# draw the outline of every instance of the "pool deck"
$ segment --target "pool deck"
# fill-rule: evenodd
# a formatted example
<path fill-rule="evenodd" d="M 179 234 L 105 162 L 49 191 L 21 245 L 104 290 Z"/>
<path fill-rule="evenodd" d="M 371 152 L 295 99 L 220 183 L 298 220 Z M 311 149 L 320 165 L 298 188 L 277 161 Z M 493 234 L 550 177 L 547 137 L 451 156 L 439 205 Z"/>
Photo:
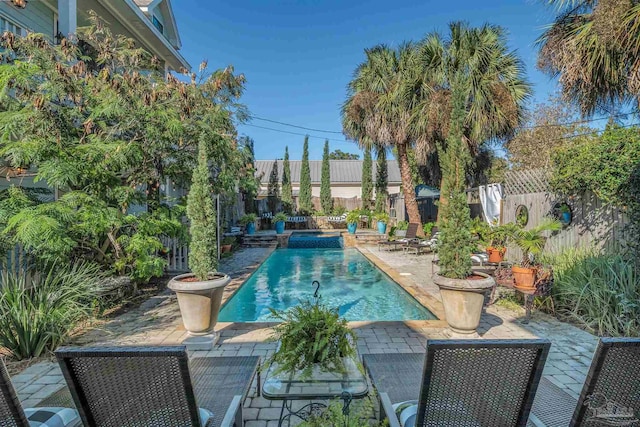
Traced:
<path fill-rule="evenodd" d="M 521 324 L 524 313 L 494 305 L 486 308 L 481 320 L 478 339 L 532 338 L 537 337 L 550 339 L 553 344 L 545 367 L 544 376 L 576 398 L 581 390 L 597 341 L 595 336 L 543 313 L 534 312 L 530 324 Z M 177 302 L 174 293 L 166 291 L 160 295 L 153 297 L 137 308 L 74 338 L 72 345 L 166 345 L 181 343 L 187 336 L 181 321 Z M 358 350 L 360 354 L 375 353 L 424 353 L 426 339 L 449 338 L 449 333 L 443 320 L 396 322 L 349 322 L 358 337 Z M 401 251 L 380 251 L 375 247 L 361 247 L 360 251 L 435 314 L 442 317 L 442 308 L 438 289 L 431 280 L 431 254 L 418 255 L 406 254 Z M 272 323 L 218 323 L 216 330 L 220 335 L 220 341 L 212 350 L 191 352 L 190 357 L 203 357 L 249 355 L 267 356 L 275 350 L 275 343 L 269 341 Z M 36 363 L 11 379 L 24 406 L 32 406 L 64 386 L 64 380 L 57 364 L 53 361 Z M 232 257 L 222 260 L 219 270 L 230 274 L 232 282 L 225 290 L 225 301 L 272 252 L 272 248 L 252 248 L 239 251 Z M 245 427 L 269 427 L 277 425 L 281 402 L 268 400 L 256 396 L 254 387 L 245 403 Z"/>

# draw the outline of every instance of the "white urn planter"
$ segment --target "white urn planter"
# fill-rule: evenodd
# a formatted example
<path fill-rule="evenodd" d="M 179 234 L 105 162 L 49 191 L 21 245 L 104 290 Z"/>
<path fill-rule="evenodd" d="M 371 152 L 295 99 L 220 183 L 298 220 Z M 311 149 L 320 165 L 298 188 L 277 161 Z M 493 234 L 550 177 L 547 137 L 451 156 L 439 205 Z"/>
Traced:
<path fill-rule="evenodd" d="M 210 349 L 215 343 L 217 339 L 214 329 L 217 321 L 222 299 L 224 288 L 230 281 L 230 276 L 220 273 L 212 273 L 209 280 L 203 281 L 194 280 L 193 272 L 176 276 L 170 280 L 168 287 L 176 293 L 184 326 L 190 337 L 184 342 L 189 349 Z"/>
<path fill-rule="evenodd" d="M 481 276 L 477 277 L 464 279 L 452 279 L 436 274 L 433 277 L 433 281 L 440 289 L 446 320 L 451 330 L 454 332 L 467 335 L 475 333 L 480 321 L 486 292 L 495 285 L 494 279 L 489 275 L 482 273 L 474 272 L 473 276 Z"/>

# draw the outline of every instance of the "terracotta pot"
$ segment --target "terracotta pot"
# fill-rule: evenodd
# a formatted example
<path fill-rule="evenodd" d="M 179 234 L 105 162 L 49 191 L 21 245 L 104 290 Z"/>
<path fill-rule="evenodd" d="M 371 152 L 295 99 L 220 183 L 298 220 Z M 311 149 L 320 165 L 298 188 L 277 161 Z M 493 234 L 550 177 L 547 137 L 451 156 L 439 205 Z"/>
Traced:
<path fill-rule="evenodd" d="M 230 245 L 221 245 L 221 252 L 224 253 L 231 252 L 232 248 L 232 245 L 228 244 Z"/>
<path fill-rule="evenodd" d="M 492 263 L 499 263 L 503 261 L 506 253 L 506 248 L 487 247 L 486 249 L 488 256 L 489 256 L 488 261 Z"/>
<path fill-rule="evenodd" d="M 433 277 L 433 281 L 440 288 L 440 292 L 445 313 L 445 317 L 450 329 L 457 333 L 466 334 L 471 334 L 475 333 L 480 321 L 486 293 L 495 285 L 494 279 L 486 274 L 474 272 L 474 275 L 483 277 L 474 279 L 452 279 L 436 274 Z"/>
<path fill-rule="evenodd" d="M 517 266 L 513 266 L 512 269 L 515 285 L 516 288 L 524 290 L 535 290 L 535 283 L 536 269 L 532 268 L 526 268 Z"/>

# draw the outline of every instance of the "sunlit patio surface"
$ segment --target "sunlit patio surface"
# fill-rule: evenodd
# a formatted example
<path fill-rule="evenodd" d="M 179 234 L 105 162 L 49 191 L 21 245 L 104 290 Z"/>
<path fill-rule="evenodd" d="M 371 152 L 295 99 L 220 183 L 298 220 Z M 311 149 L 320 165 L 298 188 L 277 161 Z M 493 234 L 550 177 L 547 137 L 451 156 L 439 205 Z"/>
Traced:
<path fill-rule="evenodd" d="M 597 341 L 596 337 L 569 324 L 561 322 L 549 315 L 535 311 L 529 324 L 521 324 L 525 310 L 516 311 L 497 305 L 490 305 L 482 315 L 478 339 L 535 338 L 547 338 L 553 343 L 544 371 L 544 377 L 577 399 L 585 379 Z M 75 338 L 73 345 L 141 345 L 180 344 L 187 335 L 182 324 L 175 294 L 166 291 L 150 299 L 137 308 Z M 426 339 L 451 338 L 442 321 L 429 322 L 352 322 L 358 337 L 358 350 L 360 354 L 377 353 L 424 353 Z M 439 298 L 438 288 L 431 282 L 432 255 L 408 255 L 400 251 L 379 251 L 373 247 L 360 248 L 364 254 L 394 278 L 402 278 L 403 286 L 415 287 L 426 298 L 436 305 Z M 250 323 L 219 323 L 216 328 L 220 335 L 220 340 L 212 350 L 190 352 L 191 357 L 238 356 L 255 355 L 265 357 L 275 350 L 276 343 L 269 342 L 270 329 L 268 324 Z M 64 379 L 56 363 L 52 361 L 35 364 L 11 378 L 24 406 L 33 406 L 65 385 Z M 250 248 L 235 253 L 233 257 L 222 261 L 219 270 L 229 273 L 234 280 L 226 289 L 225 300 L 233 293 L 274 249 L 268 248 Z M 281 401 L 270 401 L 257 396 L 255 380 L 245 404 L 245 427 L 266 427 L 275 426 L 280 415 Z"/>

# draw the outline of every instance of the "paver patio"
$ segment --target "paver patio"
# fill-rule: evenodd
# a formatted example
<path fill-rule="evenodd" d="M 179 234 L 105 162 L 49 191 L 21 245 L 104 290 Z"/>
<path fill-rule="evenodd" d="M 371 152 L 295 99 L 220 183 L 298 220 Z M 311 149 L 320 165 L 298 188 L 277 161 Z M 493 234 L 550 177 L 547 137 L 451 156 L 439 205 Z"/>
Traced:
<path fill-rule="evenodd" d="M 519 323 L 524 313 L 494 305 L 487 308 L 483 314 L 479 331 L 480 339 L 546 337 L 553 343 L 543 375 L 577 399 L 586 376 L 597 341 L 595 336 L 543 313 L 534 312 L 530 324 Z M 167 291 L 97 329 L 76 338 L 74 345 L 131 345 L 178 344 L 186 337 L 175 296 Z M 358 336 L 358 349 L 361 354 L 371 353 L 424 352 L 426 338 L 448 338 L 447 330 L 437 321 L 433 326 L 427 322 L 353 322 L 353 326 Z M 221 334 L 218 344 L 211 351 L 196 351 L 191 353 L 192 357 L 248 355 L 266 356 L 275 350 L 275 343 L 267 342 L 270 334 L 269 324 L 247 323 L 219 323 L 215 329 Z M 418 288 L 435 300 L 439 299 L 438 289 L 431 280 L 431 255 L 410 255 L 397 251 L 379 251 L 374 247 L 360 249 L 372 261 L 383 264 L 387 270 L 401 277 L 404 285 Z M 42 362 L 28 368 L 11 379 L 24 406 L 32 406 L 64 386 L 64 380 L 56 362 Z M 227 288 L 225 299 L 237 288 L 274 249 L 252 248 L 237 252 L 232 258 L 223 260 L 219 269 L 232 275 L 232 282 Z M 255 386 L 245 404 L 246 427 L 269 427 L 277 425 L 281 403 L 255 396 Z"/>

